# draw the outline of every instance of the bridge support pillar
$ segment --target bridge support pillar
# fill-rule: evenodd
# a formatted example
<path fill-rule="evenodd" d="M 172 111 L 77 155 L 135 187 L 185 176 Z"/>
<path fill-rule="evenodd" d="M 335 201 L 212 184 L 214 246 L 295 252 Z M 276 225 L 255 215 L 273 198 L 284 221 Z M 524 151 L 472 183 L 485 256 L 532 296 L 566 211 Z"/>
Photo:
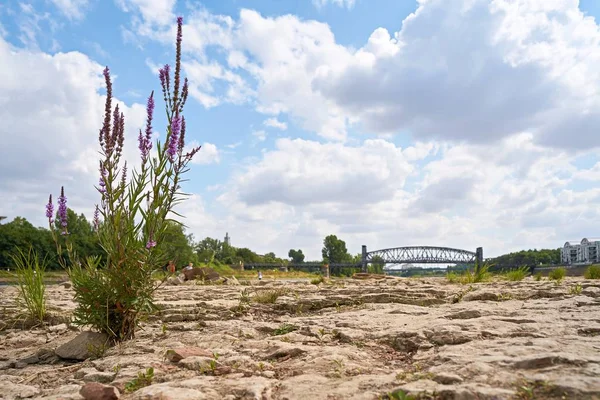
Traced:
<path fill-rule="evenodd" d="M 368 271 L 367 268 L 367 247 L 366 245 L 362 245 L 361 267 L 363 273 L 365 273 Z"/>
<path fill-rule="evenodd" d="M 483 249 L 482 247 L 478 247 L 476 250 L 476 271 L 480 271 L 479 270 L 483 265 Z"/>

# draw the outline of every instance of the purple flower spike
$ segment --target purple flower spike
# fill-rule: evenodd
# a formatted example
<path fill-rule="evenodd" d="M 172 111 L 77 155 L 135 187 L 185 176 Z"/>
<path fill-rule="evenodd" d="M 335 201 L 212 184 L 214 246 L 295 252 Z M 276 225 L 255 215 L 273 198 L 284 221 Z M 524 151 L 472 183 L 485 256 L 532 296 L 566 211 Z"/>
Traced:
<path fill-rule="evenodd" d="M 67 222 L 67 199 L 65 195 L 64 194 L 64 187 L 61 187 L 61 194 L 58 200 L 58 215 L 60 224 L 63 229 L 63 230 L 62 234 L 66 234 Z"/>
<path fill-rule="evenodd" d="M 54 214 L 54 206 L 52 202 L 52 195 L 50 194 L 48 203 L 46 206 L 46 217 L 51 221 Z"/>
<path fill-rule="evenodd" d="M 173 162 L 175 154 L 177 153 L 178 147 L 179 136 L 181 129 L 181 117 L 177 114 L 173 119 L 171 123 L 171 135 L 169 141 L 167 152 L 170 161 Z"/>
<path fill-rule="evenodd" d="M 150 249 L 156 246 L 157 243 L 154 241 L 150 239 L 147 243 L 146 246 L 147 249 Z"/>

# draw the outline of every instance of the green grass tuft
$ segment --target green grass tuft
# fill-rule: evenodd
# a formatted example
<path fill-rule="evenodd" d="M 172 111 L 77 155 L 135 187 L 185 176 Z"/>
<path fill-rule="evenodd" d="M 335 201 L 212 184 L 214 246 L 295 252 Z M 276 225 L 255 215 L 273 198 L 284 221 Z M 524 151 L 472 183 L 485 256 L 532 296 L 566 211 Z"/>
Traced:
<path fill-rule="evenodd" d="M 18 247 L 16 253 L 10 255 L 16 268 L 16 277 L 19 290 L 17 303 L 26 309 L 28 316 L 33 320 L 43 322 L 46 316 L 46 305 L 45 292 L 46 286 L 44 281 L 47 264 L 46 259 L 41 260 L 36 252 L 30 247 L 29 251 L 25 253 Z"/>
<path fill-rule="evenodd" d="M 541 272 L 537 272 L 534 277 L 535 281 L 541 281 L 542 279 L 542 274 Z"/>
<path fill-rule="evenodd" d="M 263 304 L 274 303 L 276 302 L 277 298 L 286 294 L 288 290 L 282 289 L 274 289 L 270 290 L 264 290 L 256 293 L 252 298 L 254 302 Z"/>
<path fill-rule="evenodd" d="M 566 268 L 562 267 L 561 267 L 554 269 L 549 273 L 548 278 L 555 281 L 560 282 L 566 275 Z"/>
<path fill-rule="evenodd" d="M 524 279 L 529 273 L 529 268 L 525 266 L 521 266 L 523 267 L 509 271 L 504 274 L 504 278 L 508 280 L 509 281 L 520 281 Z"/>
<path fill-rule="evenodd" d="M 592 265 L 585 271 L 584 276 L 587 279 L 600 279 L 600 265 Z"/>

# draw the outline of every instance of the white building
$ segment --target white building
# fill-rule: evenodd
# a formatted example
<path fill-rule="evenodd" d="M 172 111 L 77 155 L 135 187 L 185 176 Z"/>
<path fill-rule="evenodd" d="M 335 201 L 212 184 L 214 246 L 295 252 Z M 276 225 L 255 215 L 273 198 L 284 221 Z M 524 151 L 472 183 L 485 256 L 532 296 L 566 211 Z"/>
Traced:
<path fill-rule="evenodd" d="M 591 239 L 583 238 L 580 243 L 573 241 L 566 242 L 561 250 L 561 262 L 567 264 L 575 264 L 596 263 L 600 262 L 600 239 Z"/>

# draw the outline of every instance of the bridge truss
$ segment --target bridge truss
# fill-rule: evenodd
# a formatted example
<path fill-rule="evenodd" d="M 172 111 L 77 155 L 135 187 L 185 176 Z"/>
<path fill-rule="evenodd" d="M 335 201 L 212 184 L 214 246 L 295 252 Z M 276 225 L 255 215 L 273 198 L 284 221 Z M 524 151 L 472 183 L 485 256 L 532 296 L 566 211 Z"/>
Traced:
<path fill-rule="evenodd" d="M 407 247 L 401 247 L 378 250 L 370 252 L 365 252 L 366 248 L 363 248 L 363 258 L 364 262 L 369 263 L 380 261 L 386 264 L 473 264 L 477 261 L 477 252 L 473 252 L 465 250 L 443 247 L 421 246 L 409 246 Z"/>

